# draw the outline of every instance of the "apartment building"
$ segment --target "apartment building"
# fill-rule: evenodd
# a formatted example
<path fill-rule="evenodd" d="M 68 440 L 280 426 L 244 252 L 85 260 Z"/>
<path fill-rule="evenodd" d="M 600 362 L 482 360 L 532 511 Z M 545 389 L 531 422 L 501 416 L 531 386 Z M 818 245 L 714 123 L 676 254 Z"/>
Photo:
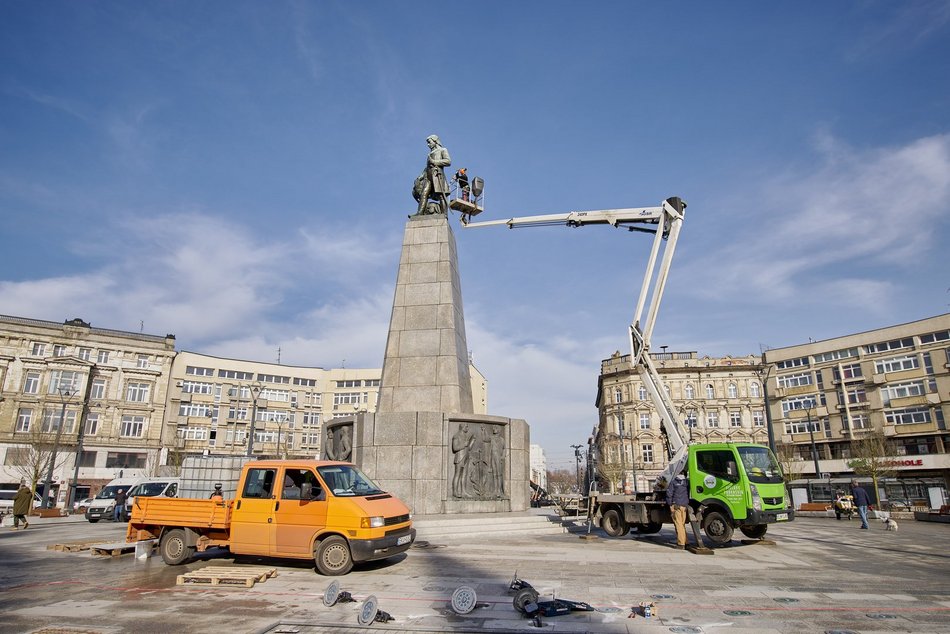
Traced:
<path fill-rule="evenodd" d="M 665 352 L 651 354 L 690 440 L 702 442 L 744 442 L 769 443 L 763 385 L 764 367 L 759 356 L 713 358 L 708 356 L 699 357 L 697 352 Z M 668 463 L 668 454 L 660 416 L 630 361 L 630 356 L 617 352 L 602 362 L 596 404 L 600 416 L 593 441 L 597 448 L 599 473 L 606 476 L 612 487 L 630 491 L 651 491 L 653 483 Z"/>
<path fill-rule="evenodd" d="M 81 319 L 71 319 L 63 323 L 0 315 L 0 478 L 4 482 L 46 480 L 48 462 L 55 455 L 52 490 L 61 504 L 66 498 L 69 486 L 78 475 L 77 496 L 82 497 L 123 472 L 130 476 L 157 468 L 162 458 L 162 436 L 168 378 L 174 355 L 175 335 L 160 336 L 94 327 Z"/>
<path fill-rule="evenodd" d="M 532 443 L 529 448 L 530 476 L 530 481 L 542 488 L 546 489 L 547 485 L 547 466 L 545 453 L 542 447 Z"/>
<path fill-rule="evenodd" d="M 950 412 L 950 313 L 905 324 L 766 351 L 764 358 L 771 367 L 768 384 L 773 432 L 780 443 L 793 449 L 795 463 L 792 476 L 807 480 L 810 500 L 830 500 L 832 489 L 843 486 L 854 473 L 847 463 L 851 456 L 851 442 L 876 431 L 884 434 L 893 453 L 888 463 L 897 475 L 887 481 L 883 493 L 890 500 L 910 500 L 920 505 L 931 504 L 930 495 L 945 495 L 950 479 L 950 440 L 946 422 Z M 815 473 L 813 450 L 817 455 L 818 469 Z"/>

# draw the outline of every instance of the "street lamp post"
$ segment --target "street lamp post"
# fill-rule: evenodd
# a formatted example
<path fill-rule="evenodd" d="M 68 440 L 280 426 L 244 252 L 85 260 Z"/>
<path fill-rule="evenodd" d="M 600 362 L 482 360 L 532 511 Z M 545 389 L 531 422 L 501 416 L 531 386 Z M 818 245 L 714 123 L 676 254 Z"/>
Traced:
<path fill-rule="evenodd" d="M 580 467 L 581 455 L 580 451 L 581 445 L 577 444 L 570 446 L 575 450 L 576 466 L 576 477 L 578 493 L 581 494 L 582 490 L 580 478 Z"/>
<path fill-rule="evenodd" d="M 255 383 L 250 386 L 253 401 L 252 408 L 252 414 L 250 424 L 250 430 L 247 445 L 246 456 L 251 457 L 253 454 L 253 449 L 257 410 L 259 397 L 262 387 L 259 383 Z"/>
<path fill-rule="evenodd" d="M 811 411 L 814 406 L 814 402 L 810 401 L 806 411 L 807 423 L 810 436 L 812 454 L 815 470 L 815 478 L 817 479 L 821 477 L 817 449 L 815 441 L 813 424 L 812 426 Z"/>
<path fill-rule="evenodd" d="M 54 474 L 54 470 L 57 457 L 60 440 L 65 421 L 66 407 L 71 397 L 75 394 L 75 390 L 69 385 L 60 384 L 57 389 L 62 402 L 61 416 L 55 437 L 44 488 L 44 494 L 42 504 L 42 508 L 50 508 L 51 501 L 50 496 Z"/>
<path fill-rule="evenodd" d="M 761 380 L 762 389 L 766 422 L 766 428 L 768 439 L 768 443 L 770 450 L 773 454 L 776 452 L 776 447 L 773 427 L 767 389 L 767 384 L 770 372 L 773 366 L 769 365 L 758 373 Z"/>

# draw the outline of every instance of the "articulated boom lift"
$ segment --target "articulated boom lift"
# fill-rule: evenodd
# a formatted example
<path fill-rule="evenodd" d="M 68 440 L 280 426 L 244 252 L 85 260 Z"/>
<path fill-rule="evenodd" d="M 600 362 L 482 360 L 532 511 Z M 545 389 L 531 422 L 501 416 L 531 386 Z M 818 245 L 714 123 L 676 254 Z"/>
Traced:
<path fill-rule="evenodd" d="M 571 227 L 581 227 L 589 225 L 609 225 L 634 231 L 655 234 L 635 313 L 629 331 L 631 363 L 640 376 L 661 417 L 668 441 L 670 464 L 658 478 L 657 487 L 662 489 L 682 469 L 687 457 L 687 435 L 676 419 L 673 406 L 649 353 L 652 334 L 684 216 L 686 203 L 679 198 L 673 197 L 662 202 L 661 206 L 593 211 L 577 211 L 561 214 L 520 217 L 494 221 L 470 222 L 468 216 L 463 215 L 463 226 L 467 228 L 494 226 L 506 226 L 510 228 L 563 225 Z"/>

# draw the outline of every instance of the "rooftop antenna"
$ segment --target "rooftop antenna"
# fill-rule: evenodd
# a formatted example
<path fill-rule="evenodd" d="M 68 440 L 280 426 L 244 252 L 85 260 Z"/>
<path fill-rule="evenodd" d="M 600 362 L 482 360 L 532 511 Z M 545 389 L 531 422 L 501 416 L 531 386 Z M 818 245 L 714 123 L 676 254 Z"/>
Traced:
<path fill-rule="evenodd" d="M 282 347 L 278 346 L 277 351 L 277 364 L 280 365 L 281 361 L 281 348 Z"/>
<path fill-rule="evenodd" d="M 142 320 L 140 320 L 140 333 L 144 333 L 144 321 Z"/>

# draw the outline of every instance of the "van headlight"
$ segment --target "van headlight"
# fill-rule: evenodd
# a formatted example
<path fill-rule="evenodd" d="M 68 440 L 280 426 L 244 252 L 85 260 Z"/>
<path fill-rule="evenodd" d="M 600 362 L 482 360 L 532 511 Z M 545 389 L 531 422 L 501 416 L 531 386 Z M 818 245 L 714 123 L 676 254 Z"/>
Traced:
<path fill-rule="evenodd" d="M 758 511 L 762 511 L 762 499 L 759 493 L 757 488 L 754 484 L 750 484 L 750 488 L 752 500 L 752 506 L 754 510 Z"/>
<path fill-rule="evenodd" d="M 379 528 L 384 526 L 384 518 L 380 516 L 375 516 L 371 517 L 365 517 L 361 518 L 361 528 Z"/>

